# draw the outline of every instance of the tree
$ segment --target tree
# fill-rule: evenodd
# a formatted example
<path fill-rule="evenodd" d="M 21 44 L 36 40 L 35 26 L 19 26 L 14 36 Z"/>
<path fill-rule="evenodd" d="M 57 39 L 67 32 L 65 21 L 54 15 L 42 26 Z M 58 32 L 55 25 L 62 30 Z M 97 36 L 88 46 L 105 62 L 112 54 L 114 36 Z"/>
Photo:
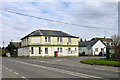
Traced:
<path fill-rule="evenodd" d="M 85 38 L 85 43 L 87 41 Z"/>
<path fill-rule="evenodd" d="M 14 56 L 13 50 L 18 48 L 11 43 L 5 48 L 10 52 L 11 57 L 12 56 Z"/>
<path fill-rule="evenodd" d="M 81 37 L 80 42 L 83 42 L 83 39 Z"/>
<path fill-rule="evenodd" d="M 113 35 L 112 38 L 114 46 L 116 46 L 120 45 L 120 36 L 118 35 Z"/>

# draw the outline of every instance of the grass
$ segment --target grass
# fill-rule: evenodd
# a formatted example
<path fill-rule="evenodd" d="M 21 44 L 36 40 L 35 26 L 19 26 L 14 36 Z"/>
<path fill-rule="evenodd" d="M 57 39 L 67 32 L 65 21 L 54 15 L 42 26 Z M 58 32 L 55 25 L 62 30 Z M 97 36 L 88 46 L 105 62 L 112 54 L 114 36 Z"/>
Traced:
<path fill-rule="evenodd" d="M 85 59 L 81 61 L 82 63 L 93 64 L 102 65 L 115 66 L 120 67 L 120 62 L 112 59 L 108 60 L 104 59 Z"/>

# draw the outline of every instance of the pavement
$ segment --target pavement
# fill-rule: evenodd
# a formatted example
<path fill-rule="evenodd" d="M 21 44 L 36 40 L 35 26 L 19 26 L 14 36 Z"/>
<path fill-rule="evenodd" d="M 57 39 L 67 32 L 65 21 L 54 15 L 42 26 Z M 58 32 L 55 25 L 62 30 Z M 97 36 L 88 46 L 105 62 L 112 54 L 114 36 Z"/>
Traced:
<path fill-rule="evenodd" d="M 36 79 L 40 80 L 47 79 L 57 79 L 65 80 L 63 79 L 70 80 L 81 80 L 85 79 L 88 80 L 119 80 L 119 71 L 118 67 L 104 66 L 96 65 L 92 65 L 80 63 L 81 60 L 88 58 L 105 58 L 103 57 L 66 57 L 62 58 L 2 58 L 2 78 L 3 80 L 7 78 L 8 80 L 9 78 L 20 79 L 31 80 Z"/>

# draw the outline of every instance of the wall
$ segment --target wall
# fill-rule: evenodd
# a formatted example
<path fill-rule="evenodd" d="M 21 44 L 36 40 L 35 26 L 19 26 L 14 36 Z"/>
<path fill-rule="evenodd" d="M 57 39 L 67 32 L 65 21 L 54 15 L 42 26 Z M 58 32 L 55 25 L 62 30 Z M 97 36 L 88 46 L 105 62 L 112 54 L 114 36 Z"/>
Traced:
<path fill-rule="evenodd" d="M 41 54 L 39 54 L 39 47 L 33 47 L 34 49 L 34 54 L 31 54 L 31 52 L 30 52 L 30 56 L 45 56 L 54 57 L 55 55 L 55 51 L 57 51 L 57 48 L 62 48 L 62 53 L 58 53 L 58 56 L 78 56 L 78 47 L 47 47 L 41 47 Z M 71 51 L 75 53 L 69 53 L 68 55 L 68 48 L 71 48 Z M 48 48 L 48 54 L 45 54 L 45 48 Z M 75 48 L 76 48 L 76 52 L 75 49 Z M 31 47 L 30 50 L 31 51 Z"/>
<path fill-rule="evenodd" d="M 25 47 L 23 48 L 19 48 L 18 51 L 18 56 L 29 56 L 30 51 L 30 47 Z"/>
<path fill-rule="evenodd" d="M 79 54 L 83 54 L 81 53 L 85 52 L 85 55 L 91 55 L 92 53 L 92 47 L 89 51 L 89 54 L 88 51 L 87 47 L 79 47 Z"/>
<path fill-rule="evenodd" d="M 69 45 L 66 43 L 68 43 L 68 37 L 62 37 L 62 43 L 57 43 L 57 38 L 59 37 L 50 37 L 51 41 L 50 39 L 50 43 L 45 43 L 45 36 L 35 36 L 33 37 L 29 37 L 29 44 L 31 45 Z M 70 45 L 76 45 L 74 46 L 78 45 L 78 38 L 71 38 L 71 44 L 68 44 Z M 40 43 L 35 43 L 31 42 L 33 38 L 40 38 Z"/>

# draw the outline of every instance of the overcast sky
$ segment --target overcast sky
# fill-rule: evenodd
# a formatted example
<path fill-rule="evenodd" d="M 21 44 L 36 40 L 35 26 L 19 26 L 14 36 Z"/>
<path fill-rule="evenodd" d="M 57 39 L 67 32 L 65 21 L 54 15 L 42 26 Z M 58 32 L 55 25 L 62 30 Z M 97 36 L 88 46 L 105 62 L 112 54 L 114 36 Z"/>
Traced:
<path fill-rule="evenodd" d="M 118 3 L 116 2 L 61 2 L 57 1 L 55 2 L 3 2 L 2 4 L 2 8 L 26 14 L 42 18 L 45 18 L 54 20 L 67 22 L 73 24 L 77 24 L 85 26 L 97 27 L 113 29 L 118 29 L 118 13 L 117 15 L 118 9 Z M 117 30 L 97 29 L 90 28 L 86 28 L 81 26 L 75 26 L 64 24 L 47 21 L 33 18 L 20 15 L 6 12 L 2 11 L 1 13 L 0 11 L 0 19 L 0 24 L 2 21 L 2 24 L 0 26 L 1 27 L 0 32 L 2 32 L 2 34 L 0 34 L 1 37 L 1 35 L 3 36 L 0 42 L 0 46 L 2 46 L 2 41 L 4 41 L 6 46 L 11 40 L 14 41 L 20 41 L 20 37 L 21 38 L 33 31 L 39 29 L 43 29 L 60 30 L 68 33 L 75 36 L 85 39 L 90 39 L 93 37 L 103 37 L 105 36 L 110 37 L 115 34 L 117 34 Z"/>

